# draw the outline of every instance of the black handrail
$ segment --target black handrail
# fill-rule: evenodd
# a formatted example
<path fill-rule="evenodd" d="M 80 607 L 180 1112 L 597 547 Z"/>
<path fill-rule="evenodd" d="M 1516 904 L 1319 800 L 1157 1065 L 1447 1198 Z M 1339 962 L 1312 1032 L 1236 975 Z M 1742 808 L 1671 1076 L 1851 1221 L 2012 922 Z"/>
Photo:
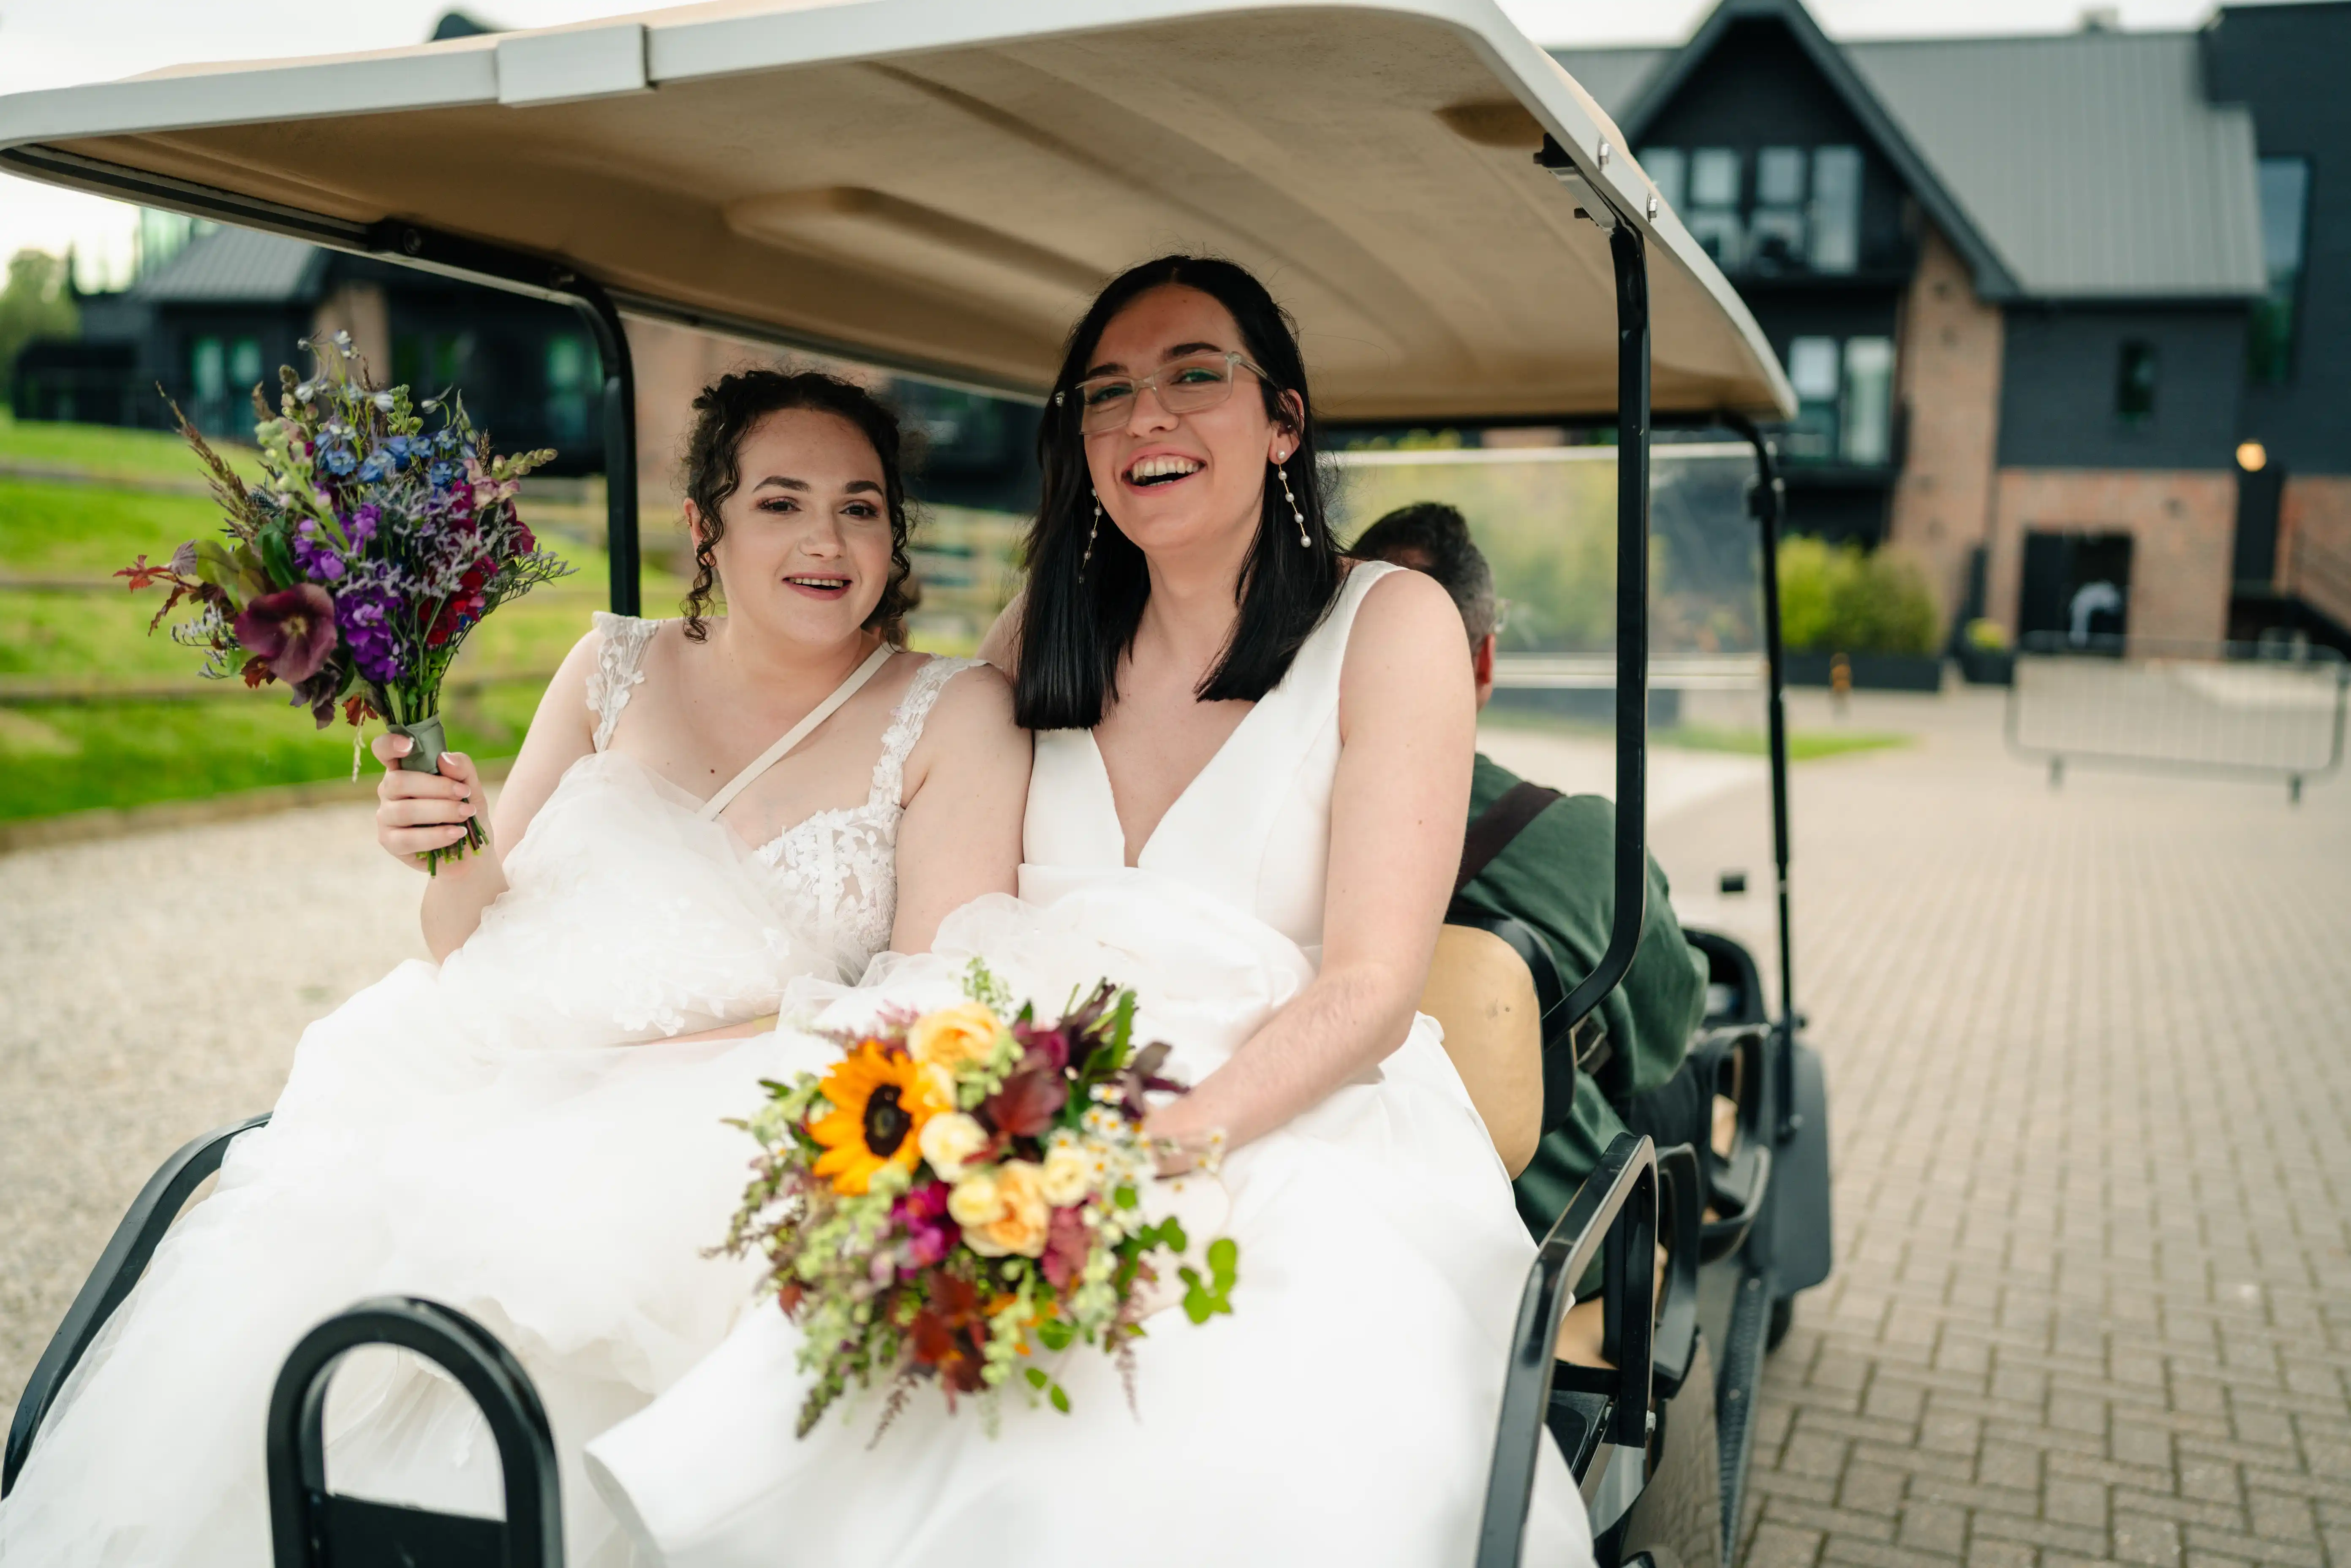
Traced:
<path fill-rule="evenodd" d="M 340 1358 L 362 1345 L 385 1344 L 409 1349 L 446 1371 L 474 1400 L 491 1429 L 500 1458 L 506 1507 L 499 1561 L 503 1568 L 562 1568 L 563 1553 L 559 1478 L 551 1426 L 534 1385 L 518 1361 L 487 1329 L 455 1309 L 419 1298 L 388 1297 L 363 1301 L 311 1329 L 287 1358 L 273 1392 L 266 1427 L 267 1479 L 276 1568 L 320 1568 L 333 1561 L 331 1511 L 336 1500 L 327 1490 L 323 1422 L 328 1386 Z"/>
<path fill-rule="evenodd" d="M 1655 1147 L 1647 1137 L 1620 1134 L 1541 1243 L 1520 1296 L 1476 1558 L 1478 1568 L 1517 1568 L 1555 1374 L 1555 1343 L 1574 1287 L 1605 1249 L 1604 1290 L 1609 1325 L 1614 1330 L 1614 1401 L 1601 1441 L 1635 1449 L 1646 1448 L 1651 1375 L 1655 1248 L 1658 1227 L 1658 1167 Z"/>
<path fill-rule="evenodd" d="M 389 220 L 367 227 L 362 244 L 369 253 L 411 267 L 570 306 L 595 340 L 603 377 L 602 402 L 611 608 L 615 614 L 635 616 L 642 607 L 641 553 L 637 514 L 638 463 L 633 362 L 625 329 L 615 303 L 601 285 L 561 262 L 402 222 Z"/>
<path fill-rule="evenodd" d="M 1647 705 L 1650 366 L 1649 306 L 1644 245 L 1637 229 L 1620 220 L 1607 233 L 1614 274 L 1618 322 L 1616 669 L 1616 781 L 1613 921 L 1609 942 L 1593 972 L 1575 986 L 1565 1001 L 1566 1027 L 1572 1031 L 1623 978 L 1637 952 L 1646 915 L 1646 877 L 1645 783 Z"/>
<path fill-rule="evenodd" d="M 139 1281 L 162 1238 L 196 1187 L 218 1169 L 231 1143 L 242 1134 L 263 1126 L 270 1119 L 266 1113 L 212 1131 L 181 1146 L 151 1177 L 129 1208 L 38 1361 L 15 1410 L 0 1469 L 0 1498 L 8 1494 L 25 1464 L 41 1424 L 65 1382 L 102 1328 Z"/>

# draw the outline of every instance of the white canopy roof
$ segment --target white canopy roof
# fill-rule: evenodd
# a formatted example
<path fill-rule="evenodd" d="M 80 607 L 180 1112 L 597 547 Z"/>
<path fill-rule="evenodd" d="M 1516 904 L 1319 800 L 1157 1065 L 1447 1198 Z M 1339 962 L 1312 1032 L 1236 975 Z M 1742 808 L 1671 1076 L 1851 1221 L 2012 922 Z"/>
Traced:
<path fill-rule="evenodd" d="M 359 248 L 370 225 L 408 222 L 569 262 L 632 311 L 707 323 L 1018 392 L 1046 390 L 1066 332 L 1101 281 L 1165 249 L 1207 249 L 1251 266 L 1297 317 L 1325 418 L 1427 419 L 1602 413 L 1615 406 L 1615 309 L 1608 243 L 1532 158 L 1546 131 L 1648 242 L 1656 408 L 1784 417 L 1794 399 L 1760 330 L 1729 284 L 1652 189 L 1600 108 L 1486 0 L 724 0 L 615 20 L 322 59 L 187 68 L 132 80 L 0 97 L 0 168 Z"/>

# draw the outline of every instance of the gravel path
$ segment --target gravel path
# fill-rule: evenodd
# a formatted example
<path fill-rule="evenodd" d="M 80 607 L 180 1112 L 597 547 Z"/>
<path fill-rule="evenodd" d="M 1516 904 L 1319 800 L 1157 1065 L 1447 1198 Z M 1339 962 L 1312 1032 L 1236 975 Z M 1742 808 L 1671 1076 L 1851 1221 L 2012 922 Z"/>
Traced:
<path fill-rule="evenodd" d="M 161 1160 L 192 1135 L 268 1108 L 276 1099 L 302 1029 L 406 957 L 424 956 L 415 920 L 420 883 L 375 847 L 369 807 L 337 806 L 239 822 L 0 856 L 0 1409 L 13 1409 L 26 1377 L 122 1212 Z"/>

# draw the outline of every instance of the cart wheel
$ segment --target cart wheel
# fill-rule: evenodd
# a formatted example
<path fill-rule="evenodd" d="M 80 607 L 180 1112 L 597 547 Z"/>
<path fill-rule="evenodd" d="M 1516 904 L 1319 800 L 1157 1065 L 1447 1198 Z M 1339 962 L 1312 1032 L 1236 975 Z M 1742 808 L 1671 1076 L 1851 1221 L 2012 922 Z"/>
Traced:
<path fill-rule="evenodd" d="M 1785 1339 L 1792 1325 L 1795 1298 L 1792 1295 L 1776 1299 L 1771 1306 L 1766 1340 L 1766 1354 L 1776 1351 Z"/>

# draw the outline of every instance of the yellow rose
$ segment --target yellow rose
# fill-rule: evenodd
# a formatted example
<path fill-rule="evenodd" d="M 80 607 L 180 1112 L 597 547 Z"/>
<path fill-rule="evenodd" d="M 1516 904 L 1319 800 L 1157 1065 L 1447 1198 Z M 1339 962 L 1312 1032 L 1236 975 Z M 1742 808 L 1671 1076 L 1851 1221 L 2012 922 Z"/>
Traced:
<path fill-rule="evenodd" d="M 1073 1144 L 1063 1142 L 1048 1150 L 1040 1166 L 1040 1187 L 1048 1204 L 1057 1207 L 1073 1205 L 1082 1200 L 1092 1189 L 1095 1164 Z"/>
<path fill-rule="evenodd" d="M 952 1183 L 963 1178 L 966 1166 L 984 1150 L 990 1141 L 987 1134 L 973 1117 L 959 1111 L 933 1115 L 924 1125 L 919 1143 L 921 1155 L 939 1176 Z"/>
<path fill-rule="evenodd" d="M 1050 1221 L 1050 1207 L 1040 1188 L 1039 1166 L 1026 1161 L 1008 1161 L 992 1170 L 968 1174 L 950 1193 L 948 1211 L 963 1228 L 963 1239 L 975 1253 L 989 1258 L 1015 1254 L 1034 1259 L 1043 1254 Z"/>
<path fill-rule="evenodd" d="M 993 1055 L 1004 1028 L 988 1008 L 977 1002 L 967 1002 L 923 1015 L 908 1030 L 908 1048 L 918 1061 L 953 1070 L 966 1063 L 984 1063 Z"/>

